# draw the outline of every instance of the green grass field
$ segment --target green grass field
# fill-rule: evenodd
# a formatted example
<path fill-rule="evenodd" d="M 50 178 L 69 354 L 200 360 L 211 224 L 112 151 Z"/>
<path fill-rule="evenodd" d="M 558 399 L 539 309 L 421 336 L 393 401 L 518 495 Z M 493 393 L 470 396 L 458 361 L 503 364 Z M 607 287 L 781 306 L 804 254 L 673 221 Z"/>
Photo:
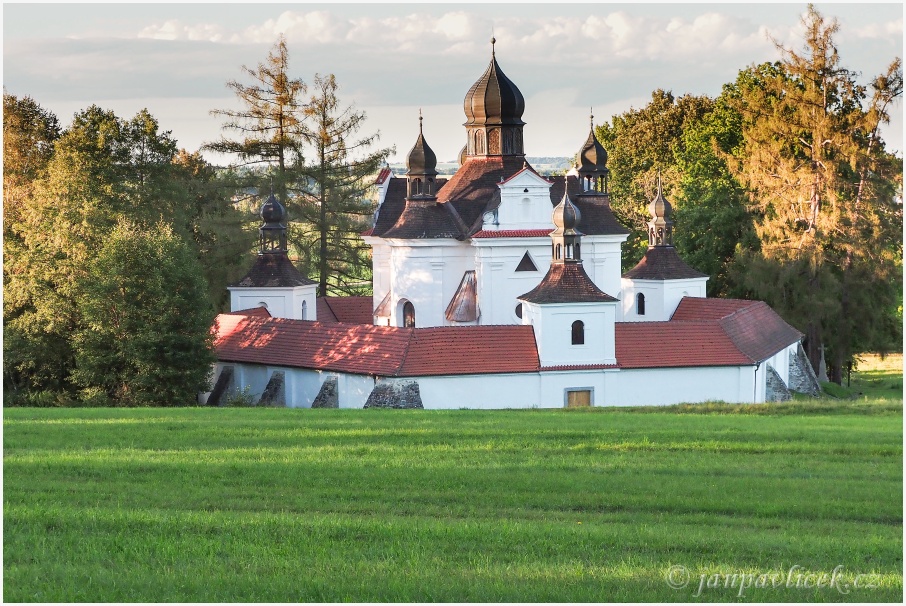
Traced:
<path fill-rule="evenodd" d="M 723 405 L 647 410 L 414 411 L 242 409 L 8 409 L 4 410 L 4 601 L 900 601 L 903 596 L 902 400 L 736 407 Z M 743 578 L 714 575 L 753 574 L 742 591 Z M 827 586 L 835 567 L 842 582 Z"/>

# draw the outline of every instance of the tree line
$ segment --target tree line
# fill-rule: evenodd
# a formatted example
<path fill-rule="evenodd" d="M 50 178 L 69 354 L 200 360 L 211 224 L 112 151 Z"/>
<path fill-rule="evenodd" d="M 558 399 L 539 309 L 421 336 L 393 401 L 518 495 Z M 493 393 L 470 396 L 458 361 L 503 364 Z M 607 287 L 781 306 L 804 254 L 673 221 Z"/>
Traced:
<path fill-rule="evenodd" d="M 609 155 L 613 211 L 633 232 L 624 248 L 624 268 L 632 267 L 644 254 L 646 210 L 660 173 L 676 209 L 675 245 L 687 262 L 709 275 L 708 295 L 766 300 L 788 322 L 804 332 L 806 352 L 817 370 L 824 346 L 829 378 L 839 384 L 858 352 L 902 351 L 903 256 L 902 159 L 887 151 L 879 128 L 889 122 L 889 108 L 903 93 L 901 58 L 892 60 L 887 70 L 866 84 L 859 83 L 859 75 L 843 67 L 834 40 L 840 24 L 826 20 L 811 4 L 803 20 L 805 37 L 799 50 L 774 41 L 783 58 L 777 62 L 754 65 L 740 71 L 735 82 L 726 84 L 718 98 L 688 95 L 677 98 L 669 91 L 656 90 L 647 106 L 615 116 L 596 130 Z"/>
<path fill-rule="evenodd" d="M 310 89 L 299 79 L 289 78 L 286 41 L 281 37 L 258 68 L 242 68 L 252 83 L 228 82 L 244 106 L 238 111 L 215 110 L 211 113 L 226 118 L 223 137 L 192 153 L 185 151 L 146 109 L 129 120 L 94 105 L 76 114 L 68 128 L 61 128 L 58 118 L 31 98 L 4 93 L 4 245 L 3 250 L 4 404 L 181 405 L 194 403 L 196 393 L 207 390 L 213 358 L 211 329 L 216 313 L 228 307 L 227 285 L 238 280 L 251 264 L 255 249 L 258 207 L 271 190 L 289 207 L 291 256 L 304 274 L 319 277 L 319 295 L 369 292 L 370 260 L 358 234 L 367 228 L 374 209 L 368 197 L 369 180 L 392 150 L 373 148 L 378 135 L 355 138 L 364 125 L 365 114 L 339 102 L 335 77 L 316 75 Z M 214 167 L 202 157 L 201 151 L 216 151 L 235 159 L 226 167 Z"/>
<path fill-rule="evenodd" d="M 223 121 L 223 136 L 190 154 L 146 110 L 127 120 L 94 105 L 76 114 L 68 128 L 33 99 L 4 93 L 4 402 L 55 405 L 63 403 L 175 405 L 193 403 L 195 393 L 206 389 L 212 360 L 210 327 L 216 312 L 227 307 L 226 286 L 239 278 L 251 265 L 259 204 L 272 191 L 288 206 L 290 254 L 300 271 L 319 280 L 319 294 L 370 294 L 371 267 L 367 249 L 358 234 L 367 227 L 374 209 L 367 196 L 371 178 L 393 150 L 377 148 L 378 135 L 361 135 L 366 115 L 339 102 L 335 77 L 318 75 L 308 84 L 290 72 L 287 45 L 281 36 L 264 60 L 227 84 L 241 102 L 238 110 L 213 110 Z M 794 50 L 778 43 L 782 60 L 746 68 L 714 98 L 655 90 L 647 106 L 629 110 L 596 128 L 610 158 L 612 207 L 632 233 L 624 248 L 624 270 L 634 265 L 645 251 L 647 211 L 659 174 L 676 209 L 676 247 L 690 264 L 710 275 L 709 295 L 767 300 L 789 323 L 805 331 L 808 355 L 816 367 L 825 346 L 831 379 L 839 382 L 857 352 L 899 350 L 902 342 L 902 161 L 887 151 L 878 129 L 889 121 L 888 109 L 903 94 L 900 59 L 866 85 L 842 65 L 833 40 L 839 26 L 809 6 L 802 49 Z M 216 152 L 234 160 L 226 167 L 211 166 L 200 152 Z"/>

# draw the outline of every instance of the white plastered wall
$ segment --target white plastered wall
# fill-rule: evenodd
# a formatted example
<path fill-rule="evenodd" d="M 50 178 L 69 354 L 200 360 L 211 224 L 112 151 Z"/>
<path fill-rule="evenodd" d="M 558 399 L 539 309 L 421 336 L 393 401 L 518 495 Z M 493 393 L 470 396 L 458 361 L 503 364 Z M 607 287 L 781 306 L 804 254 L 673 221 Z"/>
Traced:
<path fill-rule="evenodd" d="M 676 280 L 646 280 L 622 278 L 622 308 L 623 314 L 622 321 L 632 322 L 651 321 L 669 321 L 683 297 L 691 297 L 702 298 L 706 297 L 706 287 L 707 277 Z M 637 296 L 640 292 L 645 298 L 645 314 L 640 316 L 637 312 Z"/>
<path fill-rule="evenodd" d="M 316 284 L 302 286 L 290 287 L 229 287 L 231 302 L 231 311 L 239 311 L 260 307 L 263 302 L 272 317 L 311 320 L 316 320 Z M 303 307 L 305 316 L 303 319 Z"/>

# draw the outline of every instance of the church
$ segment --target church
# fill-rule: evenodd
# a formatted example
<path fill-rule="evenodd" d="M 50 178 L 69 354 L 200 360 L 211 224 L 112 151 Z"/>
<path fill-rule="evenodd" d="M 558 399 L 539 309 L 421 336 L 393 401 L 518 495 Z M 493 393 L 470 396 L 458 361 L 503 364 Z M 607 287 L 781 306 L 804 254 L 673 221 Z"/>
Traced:
<path fill-rule="evenodd" d="M 438 177 L 437 160 L 426 139 L 421 115 L 417 140 L 408 155 L 406 176 L 397 176 L 387 167 L 377 176 L 378 204 L 372 228 L 361 235 L 373 252 L 373 297 L 316 297 L 316 284 L 298 271 L 287 256 L 286 211 L 273 194 L 262 207 L 258 257 L 246 276 L 230 288 L 231 312 L 218 316 L 214 329 L 217 358 L 212 391 L 200 397 L 208 405 L 221 405 L 241 390 L 261 404 L 295 407 L 494 408 L 661 405 L 710 401 L 746 403 L 788 399 L 791 391 L 817 393 L 818 383 L 799 345 L 803 336 L 763 302 L 706 298 L 706 276 L 685 263 L 673 246 L 672 207 L 659 188 L 649 206 L 648 249 L 638 265 L 621 274 L 621 247 L 629 232 L 610 211 L 607 154 L 591 129 L 578 151 L 576 166 L 564 176 L 543 177 L 526 161 L 523 132 L 524 97 L 497 63 L 492 40 L 491 63 L 464 96 L 466 142 L 457 172 L 448 179 Z"/>

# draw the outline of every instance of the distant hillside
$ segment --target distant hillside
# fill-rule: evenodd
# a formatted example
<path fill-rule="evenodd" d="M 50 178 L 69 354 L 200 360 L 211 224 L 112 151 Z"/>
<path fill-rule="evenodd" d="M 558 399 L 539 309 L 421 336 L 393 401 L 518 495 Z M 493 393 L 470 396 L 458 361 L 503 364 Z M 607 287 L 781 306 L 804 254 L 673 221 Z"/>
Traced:
<path fill-rule="evenodd" d="M 526 157 L 527 161 L 542 175 L 561 174 L 567 171 L 571 167 L 573 159 L 568 157 Z M 459 163 L 454 161 L 447 162 L 438 162 L 437 169 L 439 175 L 453 175 L 459 167 Z M 402 176 L 406 174 L 407 169 L 405 163 L 392 163 L 390 166 L 396 176 Z"/>

